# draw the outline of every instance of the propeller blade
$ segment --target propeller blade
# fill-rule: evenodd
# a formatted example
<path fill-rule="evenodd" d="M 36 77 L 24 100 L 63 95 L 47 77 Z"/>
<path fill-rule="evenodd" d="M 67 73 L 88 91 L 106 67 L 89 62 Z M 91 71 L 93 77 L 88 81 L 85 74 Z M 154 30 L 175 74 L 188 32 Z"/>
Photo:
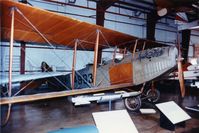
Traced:
<path fill-rule="evenodd" d="M 182 63 L 181 52 L 180 45 L 179 36 L 177 33 L 177 37 L 178 41 L 177 39 L 178 47 L 178 52 L 179 50 L 178 55 L 179 53 L 178 58 L 178 75 L 180 87 L 181 92 L 181 96 L 184 97 L 185 95 L 185 88 L 184 77 Z"/>
<path fill-rule="evenodd" d="M 179 58 L 178 60 L 178 76 L 180 85 L 181 95 L 183 98 L 185 95 L 185 87 L 184 80 L 184 76 L 182 68 L 182 62 Z"/>

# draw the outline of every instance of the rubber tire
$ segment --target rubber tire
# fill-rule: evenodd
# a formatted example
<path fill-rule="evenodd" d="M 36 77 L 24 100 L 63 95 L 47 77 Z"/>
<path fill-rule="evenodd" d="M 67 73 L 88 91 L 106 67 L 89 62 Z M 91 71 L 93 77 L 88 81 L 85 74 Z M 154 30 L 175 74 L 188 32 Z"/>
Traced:
<path fill-rule="evenodd" d="M 126 108 L 130 111 L 138 111 L 140 109 L 141 105 L 141 100 L 140 96 L 136 96 L 138 97 L 133 97 L 125 98 L 124 100 L 124 104 Z M 135 105 L 130 105 L 133 104 Z"/>
<path fill-rule="evenodd" d="M 152 91 L 153 90 L 149 89 L 146 94 L 148 96 L 152 95 L 152 98 L 148 98 L 148 102 L 149 101 L 154 103 L 158 101 L 160 97 L 160 93 L 159 90 L 156 89 Z"/>

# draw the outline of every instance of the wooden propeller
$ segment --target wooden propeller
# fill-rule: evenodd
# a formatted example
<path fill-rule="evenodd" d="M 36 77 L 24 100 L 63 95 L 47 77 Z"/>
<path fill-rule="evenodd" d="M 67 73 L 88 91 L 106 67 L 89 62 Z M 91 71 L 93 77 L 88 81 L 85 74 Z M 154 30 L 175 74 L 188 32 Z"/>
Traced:
<path fill-rule="evenodd" d="M 179 53 L 178 51 L 178 76 L 180 85 L 181 95 L 183 98 L 185 95 L 185 88 L 184 77 L 182 63 L 182 59 L 180 46 L 179 35 L 177 35 L 177 39 L 178 49 Z"/>

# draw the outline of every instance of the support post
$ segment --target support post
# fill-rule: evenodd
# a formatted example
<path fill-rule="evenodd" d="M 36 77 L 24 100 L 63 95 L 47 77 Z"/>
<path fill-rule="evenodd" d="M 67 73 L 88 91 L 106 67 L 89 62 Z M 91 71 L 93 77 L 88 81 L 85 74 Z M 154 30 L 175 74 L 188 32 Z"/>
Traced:
<path fill-rule="evenodd" d="M 157 21 L 161 18 L 157 15 L 157 12 L 153 11 L 151 13 L 147 14 L 147 25 L 146 34 L 146 38 L 149 40 L 153 40 L 154 42 L 155 38 L 155 29 Z"/>
<path fill-rule="evenodd" d="M 105 13 L 106 9 L 104 9 L 101 3 L 102 2 L 97 2 L 96 5 L 97 3 L 96 14 L 96 25 L 100 25 L 100 26 L 104 27 Z M 102 51 L 101 48 L 98 52 L 98 58 L 97 56 L 98 60 L 97 63 L 100 64 L 102 60 Z"/>
<path fill-rule="evenodd" d="M 182 30 L 182 36 L 181 34 L 182 38 L 182 57 L 184 58 L 183 63 L 184 65 L 188 60 L 188 56 L 189 46 L 190 40 L 191 30 Z"/>
<path fill-rule="evenodd" d="M 104 9 L 102 5 L 98 2 L 97 3 L 96 16 L 96 24 L 102 26 L 104 26 L 105 13 L 106 9 Z"/>
<path fill-rule="evenodd" d="M 96 85 L 96 81 L 97 67 L 98 54 L 99 40 L 99 30 L 97 30 L 97 34 L 95 47 L 94 56 L 93 70 L 93 85 L 95 86 Z"/>
<path fill-rule="evenodd" d="M 26 43 L 22 41 L 21 43 L 20 52 L 20 74 L 25 74 L 25 55 L 26 47 Z M 20 84 L 20 88 L 25 88 L 26 85 L 25 84 L 24 85 L 22 81 Z M 19 91 L 22 93 L 23 93 L 23 91 Z"/>
<path fill-rule="evenodd" d="M 98 52 L 98 58 L 97 56 L 98 60 L 97 63 L 100 64 L 101 64 L 102 60 L 102 49 L 99 49 Z"/>
<path fill-rule="evenodd" d="M 76 54 L 78 42 L 77 38 L 75 41 L 75 44 L 73 53 L 73 57 L 72 70 L 72 86 L 71 84 L 72 90 L 74 90 L 75 84 L 75 73 L 76 59 Z"/>
<path fill-rule="evenodd" d="M 99 0 L 101 1 L 97 1 L 96 4 L 96 25 L 100 25 L 100 26 L 104 27 L 105 13 L 106 10 L 117 1 L 119 0 Z M 98 54 L 98 63 L 99 65 L 102 61 L 102 57 L 101 59 L 102 55 L 102 51 L 103 50 L 99 49 Z"/>
<path fill-rule="evenodd" d="M 25 42 L 21 42 L 20 56 L 20 74 L 25 74 L 25 57 L 26 43 Z"/>

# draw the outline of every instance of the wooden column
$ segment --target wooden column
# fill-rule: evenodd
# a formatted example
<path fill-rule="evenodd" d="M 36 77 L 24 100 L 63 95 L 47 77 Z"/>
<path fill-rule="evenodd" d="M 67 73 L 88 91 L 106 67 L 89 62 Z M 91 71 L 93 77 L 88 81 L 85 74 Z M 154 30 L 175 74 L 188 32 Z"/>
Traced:
<path fill-rule="evenodd" d="M 98 58 L 97 63 L 100 64 L 101 64 L 102 60 L 102 49 L 99 49 L 98 52 Z"/>
<path fill-rule="evenodd" d="M 187 62 L 188 60 L 188 56 L 189 46 L 191 31 L 189 30 L 183 30 L 182 33 L 182 57 L 184 58 L 183 63 L 183 64 Z"/>
<path fill-rule="evenodd" d="M 96 15 L 96 24 L 102 26 L 104 26 L 105 14 L 105 10 L 107 9 L 104 9 L 101 3 L 97 2 Z M 101 48 L 98 52 L 98 59 L 97 63 L 100 64 L 102 59 L 102 51 Z"/>
<path fill-rule="evenodd" d="M 106 8 L 105 10 L 103 6 L 101 3 L 97 2 L 96 15 L 96 24 L 102 26 L 104 26 L 105 12 Z"/>
<path fill-rule="evenodd" d="M 152 12 L 148 14 L 147 15 L 147 26 L 146 33 L 147 31 L 146 38 L 149 40 L 155 40 L 155 30 L 156 24 L 159 18 L 160 20 L 160 17 L 158 16 L 156 11 L 155 11 L 153 12 Z"/>
<path fill-rule="evenodd" d="M 99 40 L 99 30 L 97 30 L 97 34 L 95 47 L 94 56 L 93 70 L 93 85 L 95 86 L 96 85 L 96 81 L 97 67 L 98 54 Z"/>
<path fill-rule="evenodd" d="M 25 74 L 25 57 L 26 43 L 25 42 L 21 42 L 20 56 L 20 74 Z"/>
<path fill-rule="evenodd" d="M 96 1 L 96 24 L 104 27 L 105 13 L 106 10 L 112 5 L 116 2 L 120 0 L 98 0 L 100 1 Z M 101 60 L 102 55 L 102 51 L 100 48 L 98 51 L 98 59 L 97 63 L 100 64 L 102 59 Z"/>
<path fill-rule="evenodd" d="M 8 93 L 9 97 L 11 97 L 12 89 L 12 70 L 13 56 L 13 46 L 14 32 L 14 14 L 15 16 L 14 12 L 14 8 L 12 8 L 11 11 L 11 17 L 12 15 L 11 22 L 11 29 L 10 42 L 9 57 L 9 88 Z"/>
<path fill-rule="evenodd" d="M 78 40 L 75 40 L 75 44 L 73 53 L 73 57 L 72 70 L 72 85 L 71 83 L 72 90 L 74 90 L 75 84 L 75 73 L 76 59 L 76 54 L 78 42 Z"/>

